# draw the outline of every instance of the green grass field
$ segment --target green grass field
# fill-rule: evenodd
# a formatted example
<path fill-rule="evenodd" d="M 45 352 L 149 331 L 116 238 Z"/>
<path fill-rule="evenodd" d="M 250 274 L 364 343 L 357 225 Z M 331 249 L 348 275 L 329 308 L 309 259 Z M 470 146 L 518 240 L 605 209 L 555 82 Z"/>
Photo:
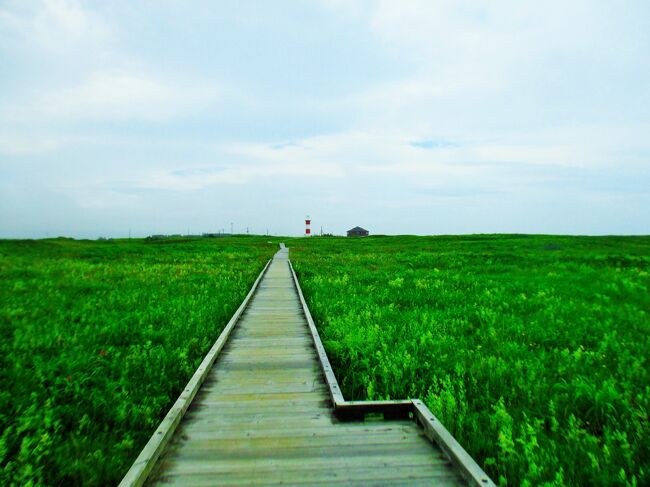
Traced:
<path fill-rule="evenodd" d="M 58 239 L 41 241 L 0 241 L 0 431 L 0 485 L 117 485 L 246 294 L 262 268 L 278 247 L 266 238 L 244 238 L 149 241 L 131 240 L 96 242 Z"/>
<path fill-rule="evenodd" d="M 346 399 L 392 399 L 420 397 L 496 481 L 503 485 L 650 485 L 650 370 L 650 237 L 564 237 L 502 236 L 428 237 L 313 238 L 290 241 L 291 257 Z"/>
<path fill-rule="evenodd" d="M 561 237 L 503 236 L 326 238 L 286 239 L 305 294 L 347 400 L 421 397 L 490 475 L 502 485 L 642 485 L 650 483 L 649 370 L 650 332 L 650 237 Z M 240 237 L 219 239 L 76 241 L 62 239 L 38 241 L 0 241 L 0 380 L 0 485 L 111 485 L 120 480 L 249 289 L 265 262 L 277 249 L 277 239 Z"/>

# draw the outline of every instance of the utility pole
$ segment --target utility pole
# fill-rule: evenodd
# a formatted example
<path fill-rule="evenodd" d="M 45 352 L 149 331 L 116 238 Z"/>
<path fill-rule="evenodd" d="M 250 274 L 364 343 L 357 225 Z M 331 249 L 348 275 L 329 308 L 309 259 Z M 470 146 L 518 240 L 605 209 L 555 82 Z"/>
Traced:
<path fill-rule="evenodd" d="M 231 236 L 233 233 L 233 222 L 230 223 L 231 231 Z"/>

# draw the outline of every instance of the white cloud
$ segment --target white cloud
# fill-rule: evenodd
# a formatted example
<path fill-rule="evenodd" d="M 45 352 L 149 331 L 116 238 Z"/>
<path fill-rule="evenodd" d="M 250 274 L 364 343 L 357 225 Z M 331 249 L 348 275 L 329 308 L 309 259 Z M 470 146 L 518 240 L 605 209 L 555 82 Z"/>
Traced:
<path fill-rule="evenodd" d="M 565 52 L 591 50 L 595 41 L 605 42 L 594 37 L 600 27 L 602 14 L 594 9 L 593 2 L 578 0 L 569 3 L 558 0 L 553 0 L 543 3 L 533 2 L 474 0 L 407 0 L 399 3 L 388 0 L 378 0 L 370 21 L 373 31 L 387 44 L 409 49 L 406 54 L 411 54 L 426 66 L 440 67 L 445 64 L 473 62 L 482 65 L 492 65 L 497 71 L 505 67 L 515 68 L 512 61 L 539 56 L 546 52 L 558 50 Z"/>
<path fill-rule="evenodd" d="M 4 30 L 14 41 L 19 40 L 27 46 L 33 46 L 54 54 L 69 55 L 74 52 L 91 48 L 100 49 L 103 45 L 112 41 L 114 35 L 107 23 L 103 21 L 101 17 L 74 1 L 62 0 L 30 0 L 18 2 L 12 2 L 0 7 L 0 29 Z"/>
<path fill-rule="evenodd" d="M 15 156 L 38 155 L 53 152 L 71 141 L 66 137 L 61 137 L 45 134 L 24 133 L 6 130 L 0 134 L 0 154 Z"/>
<path fill-rule="evenodd" d="M 53 119 L 95 120 L 104 121 L 138 119 L 151 121 L 168 119 L 173 116 L 181 115 L 198 110 L 214 102 L 219 94 L 215 86 L 189 81 L 160 79 L 150 75 L 116 70 L 92 73 L 88 78 L 78 85 L 50 93 L 41 94 L 27 110 L 37 116 L 43 116 Z"/>
<path fill-rule="evenodd" d="M 77 41 L 86 40 L 91 37 L 105 39 L 109 36 L 109 30 L 105 23 L 97 16 L 82 8 L 78 3 L 62 0 L 44 0 L 39 13 L 34 20 L 35 29 L 42 34 L 41 39 L 50 46 L 55 42 L 63 38 L 70 41 Z"/>
<path fill-rule="evenodd" d="M 22 149 L 20 141 L 27 138 L 38 139 L 35 144 L 39 151 L 57 148 L 61 145 L 51 140 L 65 141 L 73 138 L 55 135 L 61 124 L 71 125 L 88 122 L 127 122 L 131 120 L 155 122 L 196 113 L 211 106 L 221 95 L 221 89 L 216 82 L 208 82 L 192 75 L 170 74 L 166 69 L 153 69 L 146 61 L 123 49 L 119 37 L 118 30 L 88 4 L 65 0 L 43 0 L 11 3 L 0 7 L 0 32 L 8 46 L 7 52 L 19 53 L 19 65 L 39 66 L 24 83 L 14 86 L 14 94 L 0 98 L 0 123 L 16 142 L 8 144 L 0 142 L 0 150 L 5 147 L 4 152 L 34 152 Z"/>
<path fill-rule="evenodd" d="M 341 168 L 328 164 L 309 162 L 300 162 L 269 160 L 259 156 L 258 158 L 236 164 L 221 166 L 212 169 L 208 166 L 203 166 L 165 171 L 154 171 L 133 182 L 133 188 L 180 191 L 193 191 L 205 188 L 223 185 L 258 185 L 270 184 L 274 181 L 287 178 L 302 179 L 309 179 L 318 182 L 320 178 L 338 178 L 343 177 L 345 173 Z"/>
<path fill-rule="evenodd" d="M 413 132 L 446 131 L 452 135 L 478 131 L 480 136 L 489 131 L 519 127 L 537 130 L 563 123 L 581 124 L 608 121 L 614 116 L 625 116 L 632 94 L 623 85 L 631 85 L 640 101 L 648 101 L 648 91 L 642 89 L 644 79 L 650 81 L 650 59 L 647 55 L 648 39 L 633 5 L 617 5 L 579 0 L 572 2 L 508 2 L 437 0 L 406 0 L 402 2 L 378 0 L 369 9 L 368 24 L 385 49 L 397 57 L 410 61 L 411 68 L 392 80 L 375 83 L 346 100 L 346 104 L 357 106 L 355 127 L 407 130 Z M 340 5 L 341 16 L 346 16 L 344 5 Z"/>
<path fill-rule="evenodd" d="M 111 123 L 128 123 L 134 121 L 152 123 L 164 122 L 198 114 L 212 108 L 223 97 L 217 85 L 191 79 L 174 78 L 169 79 L 147 73 L 118 70 L 93 72 L 77 84 L 58 89 L 38 90 L 27 99 L 0 101 L 0 154 L 19 155 L 45 155 L 79 143 L 89 142 L 92 137 L 79 135 L 78 129 L 88 122 Z M 101 139 L 106 142 L 106 136 Z"/>

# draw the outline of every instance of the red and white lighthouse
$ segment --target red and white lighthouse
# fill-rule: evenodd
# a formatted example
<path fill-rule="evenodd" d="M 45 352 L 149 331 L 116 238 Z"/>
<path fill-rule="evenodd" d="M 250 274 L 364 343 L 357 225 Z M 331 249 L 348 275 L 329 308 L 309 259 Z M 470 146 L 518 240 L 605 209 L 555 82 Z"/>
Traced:
<path fill-rule="evenodd" d="M 310 236 L 311 232 L 310 226 L 311 224 L 311 220 L 309 216 L 310 215 L 307 215 L 305 221 L 306 228 L 305 229 L 305 236 Z"/>

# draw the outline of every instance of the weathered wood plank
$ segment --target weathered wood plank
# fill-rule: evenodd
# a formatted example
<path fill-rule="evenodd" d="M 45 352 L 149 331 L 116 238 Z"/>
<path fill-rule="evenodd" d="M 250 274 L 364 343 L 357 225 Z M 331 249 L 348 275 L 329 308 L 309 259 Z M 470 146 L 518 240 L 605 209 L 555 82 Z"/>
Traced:
<path fill-rule="evenodd" d="M 256 438 L 303 437 L 314 438 L 324 436 L 334 436 L 347 434 L 351 437 L 362 436 L 368 438 L 369 443 L 374 435 L 400 436 L 406 434 L 398 431 L 347 431 L 339 424 L 319 419 L 315 419 L 307 424 L 296 422 L 282 422 L 276 423 L 251 421 L 246 428 L 237 428 L 232 424 L 215 423 L 207 424 L 202 428 L 198 426 L 183 431 L 179 438 L 193 441 L 207 438 L 211 435 L 225 439 L 236 438 L 239 432 L 242 439 L 251 440 Z M 407 435 L 422 440 L 429 449 L 428 439 L 416 431 Z M 428 449 L 432 456 L 437 450 Z M 179 444 L 184 442 L 179 439 Z"/>
<path fill-rule="evenodd" d="M 296 426 L 292 427 L 254 428 L 250 425 L 249 429 L 239 430 L 224 428 L 219 430 L 219 437 L 220 441 L 240 440 L 245 441 L 259 439 L 288 438 L 312 438 L 329 437 L 336 438 L 345 437 L 345 440 L 357 438 L 366 438 L 371 442 L 373 436 L 384 437 L 400 437 L 407 436 L 425 441 L 420 431 L 408 429 L 390 428 L 390 427 L 371 429 L 348 429 L 343 425 L 333 428 L 329 425 L 304 427 Z M 214 438 L 214 431 L 194 430 L 191 434 L 193 440 L 209 439 Z M 444 454 L 440 452 L 432 451 L 431 456 Z M 191 433 L 186 430 L 185 435 Z"/>
<path fill-rule="evenodd" d="M 319 413 L 327 414 L 331 416 L 333 421 L 340 423 L 340 419 L 331 415 L 331 405 L 325 401 L 313 401 L 311 402 L 296 402 L 296 405 L 287 412 L 287 407 L 278 402 L 256 404 L 252 403 L 244 404 L 238 407 L 220 407 L 218 411 L 213 403 L 197 403 L 191 410 L 187 412 L 189 418 L 212 418 L 213 416 L 217 418 L 227 418 L 240 416 L 244 414 L 248 414 L 258 416 L 264 416 L 264 415 L 281 417 L 285 415 L 289 417 L 300 418 L 310 416 Z"/>
<path fill-rule="evenodd" d="M 339 468 L 327 467 L 322 469 L 298 470 L 287 469 L 281 470 L 277 469 L 269 471 L 254 469 L 253 472 L 258 476 L 257 480 L 251 480 L 251 473 L 243 474 L 237 472 L 224 472 L 218 473 L 218 485 L 224 486 L 245 485 L 305 485 L 307 479 L 309 485 L 363 485 L 420 486 L 420 485 L 441 487 L 458 485 L 454 476 L 442 475 L 434 469 L 420 465 L 416 466 L 392 467 L 388 474 L 386 469 L 374 469 L 365 467 L 355 468 Z M 190 486 L 215 486 L 215 473 L 200 473 L 195 474 L 166 475 L 159 480 L 166 485 Z"/>
<path fill-rule="evenodd" d="M 359 482 L 363 485 L 433 485 L 438 486 L 457 485 L 457 481 L 453 476 L 441 474 L 435 465 L 407 465 L 403 466 L 393 466 L 389 469 L 371 468 L 367 466 L 340 468 L 333 466 L 327 466 L 320 468 L 274 469 L 253 469 L 260 476 L 257 481 L 251 479 L 250 474 L 243 474 L 239 472 L 218 472 L 219 485 L 304 485 L 305 478 L 309 478 L 309 484 L 313 484 L 354 485 Z M 160 480 L 171 485 L 214 485 L 215 478 L 213 473 L 182 474 L 166 475 Z M 211 478 L 212 484 L 208 483 Z"/>
<path fill-rule="evenodd" d="M 347 456 L 343 455 L 279 458 L 246 458 L 242 457 L 230 458 L 225 461 L 218 459 L 207 461 L 185 459 L 175 456 L 165 464 L 165 471 L 171 474 L 186 474 L 209 473 L 218 474 L 226 472 L 244 472 L 252 470 L 270 472 L 277 470 L 312 470 L 318 468 L 327 468 L 343 470 L 347 469 L 360 468 L 384 469 L 399 466 L 423 466 L 430 465 L 437 469 L 439 475 L 454 475 L 448 460 L 439 458 L 433 459 L 425 454 L 403 454 L 388 457 L 381 455 L 367 455 Z M 256 477 L 251 477 L 252 482 Z"/>
<path fill-rule="evenodd" d="M 259 417 L 251 416 L 244 426 L 241 421 L 236 423 L 217 419 L 207 419 L 191 418 L 189 422 L 193 423 L 187 426 L 181 433 L 191 438 L 193 433 L 200 432 L 247 431 L 246 430 L 253 427 L 259 431 L 267 429 L 273 430 L 280 429 L 298 429 L 302 428 L 308 430 L 315 427 L 330 427 L 338 423 L 326 415 L 320 415 L 316 414 L 310 417 L 294 418 L 281 418 L 277 419 L 265 417 Z"/>
<path fill-rule="evenodd" d="M 266 401 L 261 407 L 281 407 L 283 406 L 288 409 L 291 409 L 295 407 L 307 407 L 311 405 L 324 406 L 331 406 L 331 404 L 327 398 L 316 396 L 312 398 L 297 400 L 280 400 Z M 228 401 L 220 400 L 216 398 L 201 400 L 201 405 L 205 407 L 228 409 L 239 409 L 246 406 Z M 249 403 L 251 407 L 255 405 L 254 401 Z"/>
<path fill-rule="evenodd" d="M 251 452 L 256 459 L 259 455 L 259 448 L 265 448 L 273 452 L 270 458 L 292 452 L 292 455 L 303 456 L 308 456 L 312 450 L 317 449 L 319 453 L 323 448 L 335 448 L 338 452 L 342 448 L 357 446 L 364 448 L 370 446 L 385 446 L 380 451 L 390 450 L 392 454 L 396 446 L 403 447 L 410 452 L 415 449 L 426 449 L 426 454 L 430 455 L 430 448 L 426 439 L 406 433 L 395 434 L 380 433 L 374 434 L 351 435 L 343 438 L 339 435 L 321 435 L 303 436 L 295 435 L 289 436 L 285 435 L 252 437 L 244 438 L 234 436 L 227 440 L 204 434 L 194 434 L 190 445 L 183 448 L 184 454 L 189 456 L 193 454 L 203 459 L 208 455 L 215 457 L 224 458 L 224 455 Z"/>

